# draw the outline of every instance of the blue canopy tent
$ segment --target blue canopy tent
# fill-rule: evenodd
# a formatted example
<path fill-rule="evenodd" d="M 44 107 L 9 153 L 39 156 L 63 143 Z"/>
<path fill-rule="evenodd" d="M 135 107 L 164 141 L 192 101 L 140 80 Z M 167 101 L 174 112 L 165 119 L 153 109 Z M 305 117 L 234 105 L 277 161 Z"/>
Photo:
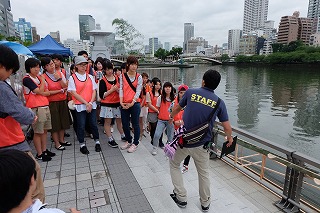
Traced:
<path fill-rule="evenodd" d="M 0 46 L 1 44 L 6 46 L 10 48 L 17 54 L 24 55 L 33 56 L 33 54 L 28 48 L 23 45 L 19 43 L 7 41 L 0 41 Z"/>
<path fill-rule="evenodd" d="M 47 35 L 47 36 L 35 44 L 32 45 L 28 47 L 30 51 L 34 54 L 39 55 L 46 55 L 59 54 L 65 56 L 71 56 L 73 55 L 72 51 L 68 48 L 66 48 L 61 45 L 57 42 L 49 35 Z"/>

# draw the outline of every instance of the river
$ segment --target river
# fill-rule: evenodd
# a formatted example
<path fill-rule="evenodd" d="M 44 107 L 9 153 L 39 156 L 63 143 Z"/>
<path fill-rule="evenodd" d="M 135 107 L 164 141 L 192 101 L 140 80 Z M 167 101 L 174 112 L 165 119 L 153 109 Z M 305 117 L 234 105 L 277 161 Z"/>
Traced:
<path fill-rule="evenodd" d="M 305 65 L 286 65 L 264 66 L 223 66 L 195 65 L 195 68 L 177 69 L 159 69 L 139 68 L 139 72 L 147 72 L 151 78 L 157 76 L 163 81 L 169 81 L 176 85 L 183 83 L 191 87 L 197 87 L 201 86 L 202 78 L 204 72 L 209 69 L 214 69 L 220 72 L 222 77 L 221 82 L 215 92 L 220 97 L 225 101 L 228 111 L 230 121 L 232 126 L 237 127 L 284 146 L 288 147 L 312 157 L 319 159 L 320 147 L 320 72 L 318 67 Z"/>

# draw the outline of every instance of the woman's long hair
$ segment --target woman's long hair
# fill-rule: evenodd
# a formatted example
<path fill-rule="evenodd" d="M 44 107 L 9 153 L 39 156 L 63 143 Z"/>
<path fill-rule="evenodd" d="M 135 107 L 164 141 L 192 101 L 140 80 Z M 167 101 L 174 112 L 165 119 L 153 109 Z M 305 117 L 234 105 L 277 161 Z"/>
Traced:
<path fill-rule="evenodd" d="M 153 78 L 152 81 L 153 84 L 152 91 L 153 96 L 155 96 L 155 84 L 156 86 L 159 81 L 160 84 L 160 88 L 158 92 L 159 92 L 159 95 L 161 95 L 161 88 L 162 84 L 161 86 L 161 80 L 157 78 Z"/>
<path fill-rule="evenodd" d="M 171 87 L 170 98 L 171 103 L 173 100 L 174 102 L 175 95 L 174 97 L 173 86 L 170 82 L 165 82 L 162 89 L 162 97 L 161 95 L 162 102 L 166 102 L 166 97 L 165 88 L 167 87 Z"/>

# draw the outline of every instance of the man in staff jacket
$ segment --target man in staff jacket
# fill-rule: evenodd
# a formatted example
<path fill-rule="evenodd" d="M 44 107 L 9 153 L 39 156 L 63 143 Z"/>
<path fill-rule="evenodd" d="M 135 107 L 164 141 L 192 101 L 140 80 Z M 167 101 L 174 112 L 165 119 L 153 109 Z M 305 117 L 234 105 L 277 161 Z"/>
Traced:
<path fill-rule="evenodd" d="M 204 139 L 194 144 L 187 144 L 182 149 L 178 146 L 175 154 L 173 160 L 170 160 L 170 171 L 172 182 L 174 186 L 173 194 L 170 195 L 177 205 L 182 208 L 187 207 L 187 192 L 184 186 L 183 181 L 182 174 L 180 170 L 180 163 L 184 160 L 186 156 L 190 155 L 193 159 L 198 172 L 200 201 L 202 209 L 205 212 L 209 210 L 211 201 L 209 171 L 209 152 L 207 151 L 207 147 L 212 137 L 212 131 L 209 130 Z M 202 88 L 194 88 L 188 89 L 180 101 L 178 105 L 175 106 L 170 116 L 170 120 L 185 107 L 183 118 L 184 124 L 187 130 L 195 127 L 207 121 L 211 112 L 216 106 L 219 97 L 214 92 L 221 80 L 221 76 L 219 72 L 214 70 L 207 70 L 203 76 L 202 84 Z M 216 117 L 217 117 L 222 124 L 224 131 L 229 142 L 227 146 L 229 146 L 233 143 L 233 139 L 231 135 L 232 129 L 229 121 L 226 107 L 224 102 L 221 100 L 217 109 L 210 122 L 209 129 L 212 130 Z"/>

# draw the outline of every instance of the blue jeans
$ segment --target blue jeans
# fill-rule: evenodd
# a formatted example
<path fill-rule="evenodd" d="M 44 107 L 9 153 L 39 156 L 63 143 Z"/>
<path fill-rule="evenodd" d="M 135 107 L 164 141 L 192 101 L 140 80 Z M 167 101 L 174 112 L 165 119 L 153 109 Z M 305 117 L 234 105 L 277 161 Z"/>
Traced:
<path fill-rule="evenodd" d="M 133 143 L 136 145 L 140 144 L 139 143 L 140 132 L 139 119 L 141 109 L 140 104 L 140 103 L 136 102 L 133 106 L 128 109 L 125 109 L 121 108 L 121 117 L 123 128 L 124 133 L 126 138 L 129 143 L 132 143 L 132 138 L 130 130 L 130 121 L 131 119 L 132 127 L 134 130 L 134 139 Z"/>
<path fill-rule="evenodd" d="M 96 114 L 96 110 L 95 109 L 91 109 L 93 110 L 89 113 L 85 112 L 87 111 L 76 112 L 77 124 L 77 130 L 76 132 L 78 140 L 80 144 L 84 143 L 85 130 L 86 122 L 86 118 L 90 128 L 92 134 L 95 141 L 99 140 L 99 134 L 97 126 Z"/>
<path fill-rule="evenodd" d="M 167 133 L 168 142 L 172 142 L 174 133 L 174 128 L 173 123 L 169 124 L 169 121 L 161 120 L 159 119 L 157 123 L 157 125 L 154 136 L 153 141 L 153 145 L 156 147 L 158 147 L 159 143 L 159 140 L 165 129 L 166 127 L 166 135 Z"/>

